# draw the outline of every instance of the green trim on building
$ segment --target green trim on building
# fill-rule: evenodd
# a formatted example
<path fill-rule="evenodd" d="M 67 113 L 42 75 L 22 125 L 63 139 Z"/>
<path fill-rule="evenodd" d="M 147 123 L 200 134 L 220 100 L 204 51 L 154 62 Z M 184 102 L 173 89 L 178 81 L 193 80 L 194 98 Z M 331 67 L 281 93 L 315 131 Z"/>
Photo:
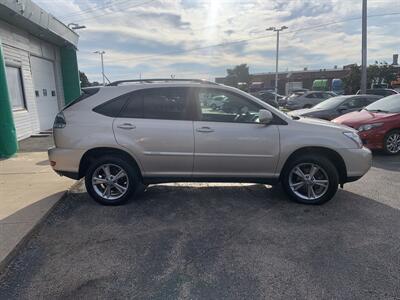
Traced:
<path fill-rule="evenodd" d="M 0 39 L 0 158 L 6 158 L 11 156 L 15 154 L 18 150 L 18 145 L 12 111 L 8 89 L 5 64 L 3 53 L 2 45 Z"/>
<path fill-rule="evenodd" d="M 67 47 L 63 47 L 60 49 L 61 63 L 62 73 L 65 104 L 68 104 L 79 96 L 81 92 L 79 72 L 78 68 L 76 52 L 75 48 Z"/>

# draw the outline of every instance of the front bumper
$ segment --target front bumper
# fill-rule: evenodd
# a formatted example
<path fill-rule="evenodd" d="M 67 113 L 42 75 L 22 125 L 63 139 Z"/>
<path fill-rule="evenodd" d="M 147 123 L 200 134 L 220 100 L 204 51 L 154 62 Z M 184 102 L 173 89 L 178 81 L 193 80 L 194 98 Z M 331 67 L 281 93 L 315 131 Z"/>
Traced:
<path fill-rule="evenodd" d="M 353 181 L 360 178 L 368 172 L 371 167 L 372 163 L 372 156 L 371 152 L 368 148 L 364 147 L 360 149 L 337 149 L 337 150 L 345 162 L 347 174 L 347 182 Z"/>
<path fill-rule="evenodd" d="M 386 132 L 384 130 L 378 129 L 374 129 L 376 130 L 371 130 L 359 132 L 358 133 L 365 147 L 369 148 L 370 149 L 383 149 L 384 147 L 384 137 Z"/>
<path fill-rule="evenodd" d="M 76 179 L 79 177 L 79 167 L 81 159 L 85 152 L 85 150 L 77 149 L 66 149 L 53 147 L 48 149 L 48 155 L 50 163 L 54 171 L 61 175 Z"/>

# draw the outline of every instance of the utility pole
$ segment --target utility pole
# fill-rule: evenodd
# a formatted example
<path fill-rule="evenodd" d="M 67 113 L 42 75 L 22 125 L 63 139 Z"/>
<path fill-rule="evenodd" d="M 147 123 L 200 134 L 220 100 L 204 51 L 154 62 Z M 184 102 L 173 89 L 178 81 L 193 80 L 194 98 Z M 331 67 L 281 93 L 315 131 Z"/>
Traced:
<path fill-rule="evenodd" d="M 103 56 L 105 53 L 105 51 L 97 51 L 93 52 L 96 53 L 100 55 L 101 57 L 101 62 L 102 74 L 102 78 L 103 86 L 105 86 L 105 81 L 104 66 Z"/>
<path fill-rule="evenodd" d="M 273 31 L 277 33 L 276 46 L 276 61 L 275 80 L 275 101 L 277 101 L 278 91 L 278 78 L 279 60 L 279 41 L 280 31 L 282 31 L 289 28 L 286 26 L 281 26 L 280 28 L 272 27 L 267 28 L 266 31 Z"/>
<path fill-rule="evenodd" d="M 360 86 L 361 94 L 366 94 L 367 84 L 367 0 L 363 0 L 362 5 L 362 55 L 361 78 L 361 82 Z"/>

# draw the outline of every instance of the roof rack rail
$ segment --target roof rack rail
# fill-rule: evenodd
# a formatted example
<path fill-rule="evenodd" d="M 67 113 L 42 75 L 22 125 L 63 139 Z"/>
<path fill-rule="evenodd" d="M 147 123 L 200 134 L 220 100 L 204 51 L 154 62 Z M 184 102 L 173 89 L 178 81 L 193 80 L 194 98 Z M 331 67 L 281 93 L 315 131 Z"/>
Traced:
<path fill-rule="evenodd" d="M 129 83 L 140 82 L 145 83 L 164 82 L 173 82 L 178 81 L 176 82 L 182 81 L 187 82 L 204 83 L 209 84 L 218 85 L 217 83 L 205 80 L 197 79 L 177 79 L 165 78 L 167 79 L 161 78 L 157 78 L 155 79 L 144 79 L 124 80 L 120 80 L 109 83 L 107 86 L 117 86 L 123 83 Z"/>

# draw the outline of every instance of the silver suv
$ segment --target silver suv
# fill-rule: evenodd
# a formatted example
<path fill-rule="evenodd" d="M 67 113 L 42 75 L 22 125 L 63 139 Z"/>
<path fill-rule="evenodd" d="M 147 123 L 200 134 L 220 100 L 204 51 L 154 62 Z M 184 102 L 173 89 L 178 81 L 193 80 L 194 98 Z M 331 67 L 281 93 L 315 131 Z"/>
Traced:
<path fill-rule="evenodd" d="M 351 128 L 320 120 L 305 118 L 291 117 L 253 96 L 234 88 L 198 80 L 156 80 L 118 81 L 107 86 L 84 89 L 82 95 L 58 114 L 54 124 L 54 148 L 48 149 L 50 164 L 57 173 L 76 179 L 84 177 L 87 191 L 98 202 L 109 205 L 119 204 L 129 199 L 140 184 L 149 184 L 184 181 L 191 182 L 246 182 L 268 184 L 281 183 L 288 196 L 295 201 L 308 204 L 321 204 L 331 199 L 340 185 L 360 178 L 369 170 L 371 163 L 371 152 L 364 147 L 356 131 Z M 224 99 L 224 104 L 218 110 L 210 106 L 216 97 Z"/>

